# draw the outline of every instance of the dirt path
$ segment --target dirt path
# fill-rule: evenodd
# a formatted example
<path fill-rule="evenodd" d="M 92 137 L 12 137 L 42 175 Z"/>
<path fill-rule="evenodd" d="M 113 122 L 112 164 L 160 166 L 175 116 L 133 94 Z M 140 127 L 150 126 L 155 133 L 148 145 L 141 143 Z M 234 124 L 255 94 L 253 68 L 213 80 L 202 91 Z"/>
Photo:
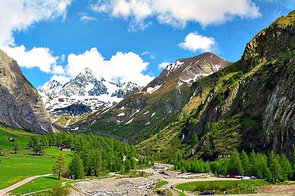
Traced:
<path fill-rule="evenodd" d="M 0 196 L 3 196 L 9 192 L 29 182 L 32 180 L 33 180 L 40 177 L 44 177 L 52 175 L 53 174 L 48 174 L 44 175 L 40 175 L 29 177 L 15 184 L 4 189 L 0 190 Z"/>

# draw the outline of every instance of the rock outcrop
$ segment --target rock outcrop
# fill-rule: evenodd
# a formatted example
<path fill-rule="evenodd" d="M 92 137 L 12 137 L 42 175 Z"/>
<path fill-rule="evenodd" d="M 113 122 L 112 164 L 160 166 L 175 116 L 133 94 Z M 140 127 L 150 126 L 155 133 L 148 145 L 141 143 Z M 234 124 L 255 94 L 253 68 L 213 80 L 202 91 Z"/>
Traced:
<path fill-rule="evenodd" d="M 52 127 L 50 117 L 43 104 L 42 100 L 37 91 L 27 80 L 22 73 L 21 70 L 16 61 L 9 57 L 0 49 L 0 122 L 13 127 L 32 130 L 38 133 L 44 133 L 52 131 Z"/>

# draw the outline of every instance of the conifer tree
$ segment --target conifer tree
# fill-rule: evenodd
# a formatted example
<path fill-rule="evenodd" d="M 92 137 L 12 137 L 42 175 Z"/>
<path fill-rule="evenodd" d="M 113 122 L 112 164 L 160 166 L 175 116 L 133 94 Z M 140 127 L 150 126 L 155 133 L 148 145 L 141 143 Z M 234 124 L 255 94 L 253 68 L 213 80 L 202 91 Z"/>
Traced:
<path fill-rule="evenodd" d="M 58 175 L 58 180 L 60 180 L 61 176 L 65 174 L 66 173 L 68 169 L 64 156 L 61 153 L 58 157 L 58 158 L 54 165 L 52 171 L 53 169 L 53 173 Z"/>
<path fill-rule="evenodd" d="M 269 156 L 269 168 L 272 174 L 272 180 L 273 184 L 276 180 L 280 180 L 280 181 L 284 180 L 283 175 L 283 173 L 282 168 L 273 151 L 272 151 Z"/>
<path fill-rule="evenodd" d="M 280 164 L 283 170 L 283 176 L 284 180 L 291 179 L 292 179 L 293 175 L 293 171 L 291 163 L 289 161 L 283 153 L 280 158 Z"/>
<path fill-rule="evenodd" d="M 84 171 L 84 167 L 81 159 L 79 155 L 77 154 L 75 154 L 72 160 L 69 165 L 69 166 L 70 175 L 75 179 L 80 179 L 84 177 L 85 175 Z"/>
<path fill-rule="evenodd" d="M 244 172 L 240 158 L 239 152 L 235 149 L 232 153 L 232 154 L 230 158 L 229 172 L 233 173 L 231 174 L 243 175 L 244 173 Z"/>
<path fill-rule="evenodd" d="M 243 150 L 241 153 L 240 159 L 241 159 L 242 166 L 244 170 L 244 175 L 249 175 L 247 176 L 251 175 L 251 167 L 250 163 L 249 158 L 246 152 Z"/>

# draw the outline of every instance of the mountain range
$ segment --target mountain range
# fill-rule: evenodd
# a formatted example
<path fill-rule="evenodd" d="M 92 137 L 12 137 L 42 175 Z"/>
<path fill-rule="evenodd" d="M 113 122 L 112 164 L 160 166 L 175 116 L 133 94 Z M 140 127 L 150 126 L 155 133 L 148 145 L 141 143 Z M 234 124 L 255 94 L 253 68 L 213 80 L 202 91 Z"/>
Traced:
<path fill-rule="evenodd" d="M 192 83 L 232 64 L 211 53 L 205 53 L 196 57 L 179 59 L 175 61 L 175 63 L 169 65 L 162 71 L 160 75 L 139 91 L 131 94 L 113 107 L 101 109 L 89 115 L 84 119 L 68 127 L 70 131 L 91 132 L 98 134 L 122 137 L 131 142 L 142 139 L 154 134 L 154 131 L 164 126 L 172 120 L 176 118 L 190 98 L 189 90 Z"/>
<path fill-rule="evenodd" d="M 87 68 L 85 70 L 69 81 L 65 83 L 60 82 L 53 78 L 48 82 L 43 85 L 38 91 L 42 98 L 48 111 L 52 114 L 57 115 L 61 115 L 65 114 L 70 115 L 82 115 L 99 109 L 104 108 L 110 107 L 119 102 L 130 94 L 139 90 L 140 87 L 136 84 L 130 82 L 124 83 L 109 81 L 106 80 L 102 77 L 97 77 L 93 74 L 91 69 Z"/>

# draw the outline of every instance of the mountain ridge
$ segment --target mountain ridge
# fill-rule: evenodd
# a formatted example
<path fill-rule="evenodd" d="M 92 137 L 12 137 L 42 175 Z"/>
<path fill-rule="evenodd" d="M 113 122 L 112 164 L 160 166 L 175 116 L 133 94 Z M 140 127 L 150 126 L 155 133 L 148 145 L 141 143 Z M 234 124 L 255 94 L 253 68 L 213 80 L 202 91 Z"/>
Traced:
<path fill-rule="evenodd" d="M 156 132 L 158 128 L 168 123 L 172 119 L 176 118 L 179 112 L 181 112 L 182 108 L 188 100 L 189 96 L 190 81 L 181 81 L 180 78 L 182 73 L 190 73 L 185 76 L 198 79 L 203 78 L 207 74 L 209 75 L 216 71 L 219 66 L 223 68 L 227 66 L 231 63 L 224 60 L 210 53 L 206 53 L 195 58 L 195 62 L 192 62 L 194 58 L 186 63 L 182 63 L 178 60 L 174 63 L 167 66 L 161 73 L 161 74 L 138 92 L 131 94 L 116 105 L 111 108 L 97 111 L 90 115 L 85 119 L 70 126 L 69 129 L 73 131 L 78 129 L 83 132 L 90 132 L 115 136 L 122 137 L 133 142 L 139 138 L 148 137 Z"/>

